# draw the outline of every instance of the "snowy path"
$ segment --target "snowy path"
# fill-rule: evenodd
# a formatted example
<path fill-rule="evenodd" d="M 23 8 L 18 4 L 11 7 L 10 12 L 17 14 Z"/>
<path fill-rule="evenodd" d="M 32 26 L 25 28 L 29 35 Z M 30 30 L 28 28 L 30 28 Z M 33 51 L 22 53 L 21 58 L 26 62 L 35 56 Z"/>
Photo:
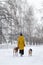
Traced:
<path fill-rule="evenodd" d="M 19 57 L 21 56 L 15 57 L 13 56 L 12 49 L 0 49 L 0 65 L 21 65 L 19 64 L 24 65 L 43 65 L 43 46 L 36 46 L 38 47 L 34 46 L 31 46 L 31 47 L 33 50 L 33 55 L 32 56 L 28 56 L 28 50 L 30 47 L 30 45 L 28 49 L 28 47 L 25 48 L 25 52 L 24 57 Z M 18 55 L 19 55 L 19 54 L 18 53 Z"/>

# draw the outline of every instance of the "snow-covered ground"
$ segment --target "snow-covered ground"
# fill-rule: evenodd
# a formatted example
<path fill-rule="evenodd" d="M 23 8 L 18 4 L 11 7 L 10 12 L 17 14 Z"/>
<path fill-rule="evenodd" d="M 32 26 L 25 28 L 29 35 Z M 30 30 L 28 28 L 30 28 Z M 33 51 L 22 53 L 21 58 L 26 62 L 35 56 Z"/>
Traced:
<path fill-rule="evenodd" d="M 19 56 L 19 52 L 17 57 L 15 56 L 13 56 L 13 49 L 12 48 L 4 49 L 0 49 L 0 65 L 43 65 L 43 45 L 39 46 L 27 46 L 25 47 L 24 56 L 22 57 Z M 33 50 L 32 56 L 29 56 L 28 53 L 28 49 L 30 48 L 34 49 Z"/>

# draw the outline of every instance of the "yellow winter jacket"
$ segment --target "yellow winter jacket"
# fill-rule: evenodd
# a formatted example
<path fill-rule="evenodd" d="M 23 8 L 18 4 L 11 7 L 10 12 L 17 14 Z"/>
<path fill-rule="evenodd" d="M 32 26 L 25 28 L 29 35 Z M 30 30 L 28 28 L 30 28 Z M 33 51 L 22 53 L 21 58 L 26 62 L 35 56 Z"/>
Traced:
<path fill-rule="evenodd" d="M 18 39 L 18 46 L 19 50 L 24 50 L 25 43 L 24 36 L 19 36 Z"/>

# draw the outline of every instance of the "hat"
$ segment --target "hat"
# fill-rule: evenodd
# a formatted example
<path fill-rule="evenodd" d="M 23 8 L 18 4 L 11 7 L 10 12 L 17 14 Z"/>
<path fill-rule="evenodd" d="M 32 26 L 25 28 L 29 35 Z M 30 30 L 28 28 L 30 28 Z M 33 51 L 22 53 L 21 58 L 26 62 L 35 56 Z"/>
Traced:
<path fill-rule="evenodd" d="M 22 33 L 20 33 L 20 36 L 22 36 Z"/>

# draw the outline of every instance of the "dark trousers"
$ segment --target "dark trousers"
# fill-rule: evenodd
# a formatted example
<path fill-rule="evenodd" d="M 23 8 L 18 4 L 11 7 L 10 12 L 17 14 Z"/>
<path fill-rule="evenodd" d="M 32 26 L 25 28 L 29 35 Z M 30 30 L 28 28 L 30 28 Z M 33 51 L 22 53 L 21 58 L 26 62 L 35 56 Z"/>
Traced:
<path fill-rule="evenodd" d="M 24 53 L 24 50 L 19 50 L 19 52 L 21 55 L 21 57 Z"/>

